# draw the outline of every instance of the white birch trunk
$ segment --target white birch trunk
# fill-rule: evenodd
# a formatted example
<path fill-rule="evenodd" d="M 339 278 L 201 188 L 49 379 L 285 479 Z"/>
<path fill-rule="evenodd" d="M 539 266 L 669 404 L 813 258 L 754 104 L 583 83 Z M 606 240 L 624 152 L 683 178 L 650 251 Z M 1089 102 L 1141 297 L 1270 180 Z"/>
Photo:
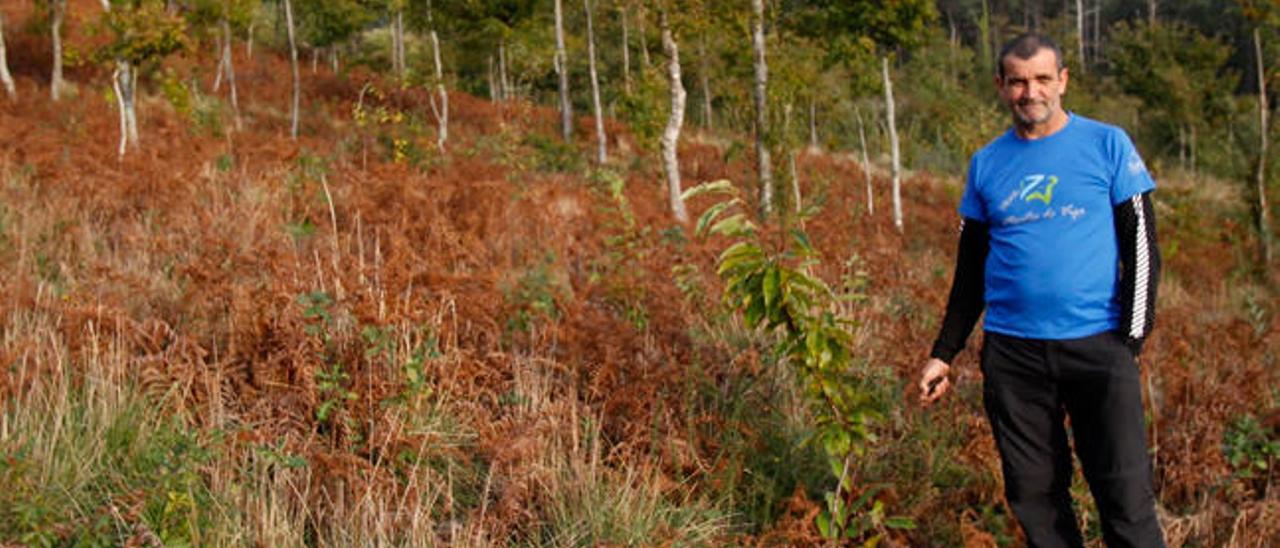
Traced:
<path fill-rule="evenodd" d="M 252 59 L 253 55 L 254 33 L 256 22 L 250 22 L 247 32 L 246 49 L 246 59 Z"/>
<path fill-rule="evenodd" d="M 136 75 L 130 63 L 122 59 L 115 60 L 116 67 L 112 75 L 113 90 L 115 93 L 120 115 L 120 141 L 118 149 L 118 156 L 122 158 L 132 144 L 136 149 L 139 141 L 136 118 L 134 91 L 136 87 Z"/>
<path fill-rule="evenodd" d="M 1149 26 L 1153 26 L 1157 23 L 1158 17 L 1158 0 L 1148 0 L 1147 4 L 1148 8 L 1148 22 Z"/>
<path fill-rule="evenodd" d="M 290 139 L 296 140 L 298 135 L 299 121 L 300 91 L 300 78 L 298 65 L 296 41 L 291 0 L 284 0 L 284 7 L 288 40 L 290 51 L 290 57 L 292 77 L 291 120 Z"/>
<path fill-rule="evenodd" d="M 565 141 L 572 141 L 573 121 L 572 106 L 570 98 L 567 60 L 564 36 L 562 0 L 554 0 L 555 31 L 556 47 L 555 53 L 556 59 L 556 67 L 559 79 L 559 97 L 560 103 L 562 136 Z"/>
<path fill-rule="evenodd" d="M 3 84 L 7 95 L 12 100 L 17 98 L 15 83 L 10 73 L 7 63 L 7 55 L 6 51 L 3 31 L 4 21 L 3 13 L 0 11 L 0 84 Z"/>
<path fill-rule="evenodd" d="M 439 105 L 433 97 L 432 106 L 438 123 L 437 146 L 442 153 L 445 149 L 445 145 L 448 138 L 449 110 L 449 97 L 444 82 L 439 40 L 437 31 L 433 28 L 430 32 L 430 38 L 433 50 L 436 86 L 436 93 L 439 100 Z"/>
<path fill-rule="evenodd" d="M 1256 26 L 1253 30 L 1253 38 L 1258 79 L 1259 126 L 1260 130 L 1258 163 L 1255 175 L 1256 206 L 1258 213 L 1258 224 L 1260 249 L 1264 266 L 1272 262 L 1272 242 L 1270 214 L 1266 191 L 1266 169 L 1269 145 L 1268 126 L 1268 106 L 1266 82 L 1266 74 L 1263 58 L 1263 50 L 1260 29 Z"/>
<path fill-rule="evenodd" d="M 1086 74 L 1087 59 L 1085 55 L 1085 46 L 1086 42 L 1085 29 L 1085 16 L 1083 0 L 1076 0 L 1076 20 L 1078 43 L 1078 53 L 1080 61 L 1080 70 L 1081 74 Z"/>
<path fill-rule="evenodd" d="M 226 70 L 226 64 L 227 60 L 226 53 L 227 49 L 224 46 L 223 39 L 223 34 L 219 33 L 215 38 L 215 43 L 216 54 L 218 58 L 218 63 L 215 72 L 215 78 L 211 88 L 211 93 L 217 94 L 221 87 L 222 80 Z"/>
<path fill-rule="evenodd" d="M 498 67 L 499 73 L 499 85 L 500 83 L 499 99 L 505 101 L 511 99 L 514 95 L 512 92 L 510 82 L 508 76 L 505 49 L 505 39 L 501 39 L 499 45 L 499 63 Z"/>
<path fill-rule="evenodd" d="M 798 213 L 801 209 L 801 201 L 802 197 L 800 189 L 798 175 L 796 159 L 797 159 L 797 151 L 792 147 L 788 146 L 789 150 L 787 151 L 788 173 L 792 188 L 793 210 Z M 784 106 L 784 113 L 783 132 L 787 135 L 792 135 L 792 119 L 791 115 L 793 110 L 792 104 L 788 102 Z"/>
<path fill-rule="evenodd" d="M 118 158 L 122 159 L 128 148 L 128 120 L 124 98 L 124 93 L 120 86 L 121 73 L 118 65 L 112 75 L 112 84 L 118 107 L 120 130 L 120 136 L 118 148 Z"/>
<path fill-rule="evenodd" d="M 53 101 L 59 101 L 64 86 L 61 35 L 61 30 L 65 9 L 65 0 L 52 0 L 51 26 L 52 46 L 52 64 L 50 93 Z"/>
<path fill-rule="evenodd" d="M 887 56 L 882 56 L 882 76 L 884 87 L 887 112 L 886 112 L 891 148 L 891 160 L 892 196 L 895 227 L 900 233 L 904 231 L 901 192 L 901 185 L 900 146 L 896 127 L 895 106 L 891 80 L 889 72 L 889 61 Z"/>
<path fill-rule="evenodd" d="M 497 82 L 496 69 L 494 65 L 494 56 L 490 55 L 487 60 L 487 66 L 488 88 L 491 102 L 497 102 L 498 98 Z"/>
<path fill-rule="evenodd" d="M 863 119 L 859 111 L 855 111 L 858 124 L 860 144 L 862 159 L 862 168 L 864 175 L 867 198 L 867 207 L 868 215 L 874 215 L 874 198 L 872 182 L 871 165 L 869 159 L 865 136 L 865 132 Z"/>
<path fill-rule="evenodd" d="M 647 35 L 645 23 L 647 13 L 642 3 L 638 12 L 639 19 L 638 28 L 638 32 L 640 41 L 641 63 L 641 76 L 644 77 L 645 70 L 652 65 L 649 53 L 649 49 L 647 43 Z"/>
<path fill-rule="evenodd" d="M 222 32 L 223 36 L 223 47 L 224 67 L 229 90 L 229 96 L 233 114 L 233 123 L 236 130 L 242 129 L 240 113 L 238 102 L 238 93 L 232 51 L 232 33 L 228 18 L 223 17 L 221 21 Z"/>
<path fill-rule="evenodd" d="M 595 126 L 597 142 L 597 163 L 604 164 L 607 160 L 607 145 L 604 124 L 604 118 L 601 100 L 597 68 L 593 24 L 592 6 L 590 0 L 583 0 L 583 4 L 586 15 L 588 55 L 589 61 L 589 71 L 592 93 L 593 112 L 595 119 Z"/>
<path fill-rule="evenodd" d="M 629 40 L 629 28 L 627 20 L 627 11 L 625 7 L 619 9 L 621 21 L 621 30 L 623 70 L 623 79 L 624 93 L 629 96 L 632 92 L 631 81 L 631 70 Z"/>
<path fill-rule="evenodd" d="M 809 145 L 812 150 L 819 150 L 819 144 L 817 128 L 816 109 L 816 100 L 810 97 L 809 102 Z"/>
<path fill-rule="evenodd" d="M 405 48 L 403 13 L 403 8 L 397 6 L 395 16 L 393 38 L 393 67 L 395 74 L 399 79 L 403 79 L 406 71 Z"/>
<path fill-rule="evenodd" d="M 706 36 L 704 32 L 701 38 L 699 45 L 700 67 L 700 71 L 703 105 L 703 124 L 705 129 L 709 131 L 714 130 L 713 105 L 713 98 L 709 81 L 709 64 L 706 49 Z"/>
<path fill-rule="evenodd" d="M 755 109 L 755 144 L 759 182 L 759 205 L 761 218 L 767 217 L 772 209 L 773 195 L 773 180 L 771 170 L 770 154 L 765 137 L 767 133 L 767 87 L 768 73 L 765 46 L 764 23 L 764 0 L 752 0 L 753 15 L 752 20 L 752 41 L 754 56 L 754 92 L 753 96 Z"/>
<path fill-rule="evenodd" d="M 683 201 L 677 151 L 678 141 L 683 122 L 686 98 L 686 92 L 682 84 L 678 48 L 664 12 L 660 15 L 661 38 L 664 49 L 669 57 L 668 72 L 670 92 L 671 109 L 667 125 L 661 138 L 661 148 L 663 168 L 666 176 L 670 203 L 674 217 L 679 223 L 687 223 L 688 215 Z"/>
<path fill-rule="evenodd" d="M 139 135 L 136 112 L 136 94 L 138 75 L 136 68 L 130 63 L 126 61 L 119 61 L 127 77 L 127 87 L 122 82 L 122 87 L 125 87 L 125 95 L 127 107 L 126 114 L 127 114 L 128 134 L 135 148 L 139 148 Z"/>

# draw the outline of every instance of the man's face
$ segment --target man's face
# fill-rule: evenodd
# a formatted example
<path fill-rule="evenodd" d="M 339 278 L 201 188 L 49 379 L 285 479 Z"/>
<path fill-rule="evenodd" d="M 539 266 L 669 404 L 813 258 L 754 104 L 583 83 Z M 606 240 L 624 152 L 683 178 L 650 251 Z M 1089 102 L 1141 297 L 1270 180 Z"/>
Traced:
<path fill-rule="evenodd" d="M 1002 59 L 1004 74 L 1003 78 L 997 75 L 996 82 L 1000 96 L 1012 113 L 1017 124 L 1023 126 L 1034 126 L 1046 123 L 1062 111 L 1061 96 L 1065 93 L 1068 80 L 1067 69 L 1058 70 L 1056 57 L 1051 49 L 1043 48 L 1029 59 L 1023 59 L 1011 54 Z"/>

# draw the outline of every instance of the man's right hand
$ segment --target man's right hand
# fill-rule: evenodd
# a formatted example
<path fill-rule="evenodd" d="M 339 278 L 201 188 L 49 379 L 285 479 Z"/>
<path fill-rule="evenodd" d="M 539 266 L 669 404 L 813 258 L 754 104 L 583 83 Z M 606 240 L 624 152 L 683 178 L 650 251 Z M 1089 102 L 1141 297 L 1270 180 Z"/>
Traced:
<path fill-rule="evenodd" d="M 948 376 L 950 365 L 936 358 L 931 358 L 924 366 L 919 384 L 920 392 L 920 403 L 927 405 L 937 400 L 946 393 L 950 386 Z"/>

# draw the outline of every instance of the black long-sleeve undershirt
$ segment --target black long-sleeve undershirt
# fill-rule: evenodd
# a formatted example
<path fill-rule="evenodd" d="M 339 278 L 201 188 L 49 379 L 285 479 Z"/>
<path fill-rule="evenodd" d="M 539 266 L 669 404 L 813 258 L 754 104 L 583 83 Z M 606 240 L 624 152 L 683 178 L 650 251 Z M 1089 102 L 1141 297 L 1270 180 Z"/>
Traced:
<path fill-rule="evenodd" d="M 990 243 L 989 225 L 973 219 L 965 218 L 962 222 L 954 278 L 942 326 L 930 355 L 948 363 L 964 348 L 966 340 L 985 308 L 985 265 Z"/>
<path fill-rule="evenodd" d="M 1120 256 L 1119 298 L 1121 306 L 1120 331 L 1135 354 L 1140 353 L 1143 345 L 1153 326 L 1158 284 L 1162 261 L 1157 243 L 1155 216 L 1149 191 L 1125 201 L 1114 207 L 1114 217 Z"/>
<path fill-rule="evenodd" d="M 1139 353 L 1146 338 L 1150 334 L 1155 314 L 1155 305 L 1161 260 L 1156 240 L 1154 211 L 1149 192 L 1135 196 L 1113 208 L 1120 258 L 1119 273 L 1120 331 L 1135 354 Z M 986 223 L 966 218 L 962 223 L 954 280 L 940 331 L 931 351 L 931 357 L 950 363 L 964 347 L 967 339 L 985 308 L 985 265 L 990 246 L 990 229 Z"/>

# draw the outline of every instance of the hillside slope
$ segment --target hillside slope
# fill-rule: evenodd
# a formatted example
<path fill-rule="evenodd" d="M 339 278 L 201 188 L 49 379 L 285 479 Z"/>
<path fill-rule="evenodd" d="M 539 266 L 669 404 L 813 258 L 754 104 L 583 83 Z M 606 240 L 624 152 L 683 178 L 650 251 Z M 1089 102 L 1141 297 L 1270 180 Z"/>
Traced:
<path fill-rule="evenodd" d="M 606 170 L 588 164 L 590 121 L 582 118 L 574 145 L 557 140 L 554 111 L 527 103 L 495 104 L 454 91 L 448 150 L 437 152 L 426 94 L 356 68 L 342 74 L 305 69 L 302 138 L 288 139 L 287 64 L 262 46 L 252 59 L 236 50 L 245 127 L 234 131 L 224 97 L 210 94 L 210 59 L 175 59 L 142 86 L 142 149 L 116 159 L 116 116 L 102 69 L 85 65 L 68 73 L 76 92 L 55 104 L 47 96 L 48 39 L 5 29 L 20 99 L 0 102 L 0 400 L 6 401 L 0 465 L 0 541 L 92 538 L 230 543 L 580 543 L 816 542 L 814 498 L 833 480 L 803 441 L 810 431 L 768 337 L 746 331 L 720 304 L 714 261 L 725 241 L 701 241 L 669 218 L 655 158 L 617 122 L 609 122 L 613 159 Z M 857 321 L 855 354 L 883 419 L 858 473 L 860 491 L 877 485 L 890 513 L 914 519 L 917 529 L 885 533 L 907 545 L 1003 542 L 1018 535 L 1000 500 L 998 465 L 981 410 L 975 352 L 960 357 L 958 394 L 932 409 L 920 410 L 909 387 L 935 332 L 949 284 L 959 187 L 954 178 L 917 174 L 904 184 L 907 234 L 897 234 L 883 208 L 867 214 L 860 167 L 838 154 L 812 153 L 799 158 L 802 195 L 823 202 L 822 213 L 805 227 L 824 258 L 815 273 L 855 299 L 842 310 Z M 1166 268 L 1156 332 L 1143 357 L 1159 496 L 1171 542 L 1256 544 L 1276 537 L 1279 511 L 1269 469 L 1276 455 L 1276 296 L 1248 276 L 1244 214 L 1224 183 L 1163 181 L 1158 203 Z M 151 467 L 139 456 L 135 476 L 106 470 L 117 446 L 103 447 L 74 472 L 57 455 L 96 437 L 91 427 L 76 438 L 40 418 L 82 416 L 86 425 L 96 413 L 125 418 L 134 405 L 164 411 L 141 424 L 187 432 Z M 753 181 L 750 158 L 694 136 L 681 144 L 681 171 L 689 183 L 726 178 L 747 189 Z M 95 3 L 73 2 L 73 17 L 89 20 Z M 876 180 L 876 204 L 889 204 L 886 181 Z M 83 51 L 92 38 L 70 34 Z M 197 459 L 175 447 L 200 447 Z"/>

